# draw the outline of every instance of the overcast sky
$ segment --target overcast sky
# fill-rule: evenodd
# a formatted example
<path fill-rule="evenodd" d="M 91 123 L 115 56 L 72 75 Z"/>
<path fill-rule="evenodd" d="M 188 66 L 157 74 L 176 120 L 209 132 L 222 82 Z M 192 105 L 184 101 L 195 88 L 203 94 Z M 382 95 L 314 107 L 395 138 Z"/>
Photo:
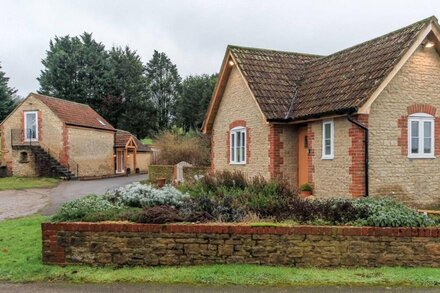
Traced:
<path fill-rule="evenodd" d="M 112 45 L 129 46 L 137 51 L 145 63 L 151 58 L 154 49 L 165 52 L 177 66 L 182 77 L 193 74 L 218 72 L 227 44 L 231 44 L 319 54 L 328 54 L 391 31 L 432 15 L 440 16 L 440 0 L 420 0 L 402 1 L 378 0 L 359 1 L 325 0 L 321 1 L 305 0 L 298 1 L 254 0 L 245 1 L 235 0 L 212 1 L 206 0 L 160 0 L 154 1 L 74 0 L 34 1 L 0 0 L 0 61 L 3 69 L 10 78 L 10 85 L 18 89 L 18 93 L 23 96 L 39 88 L 37 78 L 42 68 L 41 61 L 44 57 L 50 40 L 55 36 L 78 35 L 85 31 L 93 33 L 96 40 L 105 44 L 109 49 Z"/>

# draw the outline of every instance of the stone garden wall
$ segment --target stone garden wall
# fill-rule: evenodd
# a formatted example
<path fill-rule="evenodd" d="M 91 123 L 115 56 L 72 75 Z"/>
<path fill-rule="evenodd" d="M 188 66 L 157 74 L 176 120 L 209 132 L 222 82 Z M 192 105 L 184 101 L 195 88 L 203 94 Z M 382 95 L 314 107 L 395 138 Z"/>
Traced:
<path fill-rule="evenodd" d="M 419 266 L 438 267 L 440 263 L 440 228 L 395 228 L 306 226 L 286 227 L 256 227 L 232 225 L 190 225 L 180 224 L 170 225 L 107 223 L 43 223 L 42 227 L 43 243 L 43 262 L 49 264 L 130 265 L 142 265 L 146 266 L 239 263 L 274 265 L 331 267 L 376 266 Z"/>

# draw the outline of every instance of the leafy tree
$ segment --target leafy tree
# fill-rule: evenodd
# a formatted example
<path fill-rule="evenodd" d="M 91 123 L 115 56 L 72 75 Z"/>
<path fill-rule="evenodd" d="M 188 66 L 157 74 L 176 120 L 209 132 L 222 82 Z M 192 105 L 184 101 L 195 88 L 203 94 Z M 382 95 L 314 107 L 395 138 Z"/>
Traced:
<path fill-rule="evenodd" d="M 2 68 L 0 64 L 0 122 L 4 120 L 9 113 L 14 109 L 15 105 L 15 101 L 14 96 L 17 91 L 17 90 L 8 86 L 8 84 L 9 78 L 5 76 L 5 73 L 1 70 Z"/>
<path fill-rule="evenodd" d="M 183 127 L 186 131 L 200 129 L 202 125 L 205 113 L 206 113 L 217 79 L 217 74 L 207 75 L 209 74 L 203 74 L 201 75 L 189 76 L 182 81 L 181 92 L 176 102 L 176 112 L 177 122 L 179 126 Z"/>
<path fill-rule="evenodd" d="M 152 113 L 152 104 L 149 100 L 147 84 L 147 80 L 145 76 L 145 69 L 140 57 L 136 52 L 127 47 L 123 48 L 117 47 L 113 47 L 109 53 L 111 82 L 108 89 L 109 95 L 103 98 L 103 114 L 110 119 L 109 121 L 114 125 L 127 130 L 141 137 L 144 132 L 141 128 L 146 128 L 150 129 L 155 123 L 149 119 L 143 113 Z"/>
<path fill-rule="evenodd" d="M 174 117 L 173 117 L 175 101 L 179 93 L 181 80 L 176 65 L 172 63 L 165 53 L 161 53 L 155 50 L 152 59 L 147 64 L 146 73 L 148 85 L 153 104 L 157 113 L 157 127 L 159 131 L 166 129 L 170 127 Z"/>
<path fill-rule="evenodd" d="M 108 55 L 104 45 L 94 40 L 92 34 L 84 32 L 80 37 L 70 37 L 69 35 L 61 37 L 55 37 L 54 41 L 50 40 L 50 46 L 46 58 L 42 60 L 45 69 L 41 71 L 40 77 L 37 79 L 40 83 L 40 93 L 46 94 L 73 101 L 88 104 L 100 113 L 104 112 L 101 107 L 102 98 L 108 95 L 107 88 L 111 81 L 110 76 L 110 65 Z"/>

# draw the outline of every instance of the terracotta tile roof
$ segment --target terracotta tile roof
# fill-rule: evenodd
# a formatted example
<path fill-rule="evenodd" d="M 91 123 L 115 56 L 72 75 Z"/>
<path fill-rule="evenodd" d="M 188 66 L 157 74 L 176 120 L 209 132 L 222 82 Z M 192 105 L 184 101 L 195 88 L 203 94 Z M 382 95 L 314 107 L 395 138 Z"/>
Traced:
<path fill-rule="evenodd" d="M 112 125 L 96 112 L 88 105 L 78 103 L 60 99 L 43 95 L 32 93 L 31 96 L 35 97 L 41 101 L 47 106 L 65 123 L 69 125 L 100 129 L 107 130 L 115 130 Z"/>
<path fill-rule="evenodd" d="M 116 130 L 115 143 L 115 147 L 125 147 L 131 136 L 132 137 L 133 137 L 135 143 L 136 143 L 138 152 L 147 152 L 152 150 L 148 147 L 148 146 L 144 144 L 128 131 L 118 129 Z"/>
<path fill-rule="evenodd" d="M 431 17 L 388 34 L 344 50 L 328 56 L 320 56 L 260 49 L 232 46 L 228 47 L 249 85 L 262 111 L 268 120 L 303 119 L 333 113 L 344 113 L 353 111 L 362 105 L 382 82 L 414 42 L 419 34 L 429 23 L 438 21 L 435 17 Z"/>
<path fill-rule="evenodd" d="M 312 60 L 318 59 L 320 56 L 289 52 L 233 46 L 229 47 L 238 65 L 245 76 L 250 87 L 261 109 L 268 119 L 276 119 L 282 117 L 288 110 L 294 89 L 298 86 L 304 72 L 306 63 Z"/>

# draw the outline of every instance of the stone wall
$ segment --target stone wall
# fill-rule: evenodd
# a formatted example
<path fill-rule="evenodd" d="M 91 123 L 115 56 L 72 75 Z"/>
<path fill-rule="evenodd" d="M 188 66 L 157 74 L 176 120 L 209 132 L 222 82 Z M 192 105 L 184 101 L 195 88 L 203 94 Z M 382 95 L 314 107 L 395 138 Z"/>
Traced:
<path fill-rule="evenodd" d="M 151 163 L 151 152 L 138 152 L 136 158 L 136 164 L 140 171 L 140 173 L 147 173 L 148 171 L 149 166 Z"/>
<path fill-rule="evenodd" d="M 349 190 L 351 183 L 351 177 L 349 173 L 349 169 L 351 165 L 351 158 L 349 155 L 349 150 L 352 144 L 351 138 L 349 136 L 349 129 L 353 126 L 345 117 L 341 117 L 332 119 L 334 123 L 334 159 L 322 159 L 322 121 L 311 122 L 311 127 L 314 134 L 313 148 L 314 152 L 312 167 L 313 165 L 313 175 L 314 195 L 318 197 L 351 197 Z"/>
<path fill-rule="evenodd" d="M 43 262 L 47 264 L 131 265 L 143 265 L 148 266 L 240 263 L 272 265 L 284 265 L 302 267 L 315 266 L 319 267 L 396 266 L 415 266 L 438 267 L 440 263 L 440 228 L 393 228 L 310 226 L 282 227 L 255 227 L 231 225 L 167 225 L 112 223 L 43 223 L 42 227 L 43 243 Z"/>
<path fill-rule="evenodd" d="M 298 177 L 297 179 L 298 167 L 298 162 L 297 164 L 298 156 L 298 144 L 297 127 L 293 125 L 285 125 L 281 134 L 281 141 L 283 147 L 281 151 L 282 163 L 280 167 L 280 170 L 282 174 L 282 178 L 288 182 L 292 187 L 297 187 Z"/>
<path fill-rule="evenodd" d="M 19 147 L 14 147 L 12 150 L 12 155 L 13 175 L 18 176 L 29 177 L 33 177 L 40 176 L 37 165 L 35 156 L 32 151 L 30 147 L 26 146 Z"/>
<path fill-rule="evenodd" d="M 436 159 L 410 159 L 407 155 L 407 130 L 401 127 L 407 123 L 407 117 L 412 106 L 419 104 L 424 104 L 437 109 L 436 116 L 438 122 L 440 115 L 440 57 L 434 48 L 419 48 L 373 103 L 369 114 L 370 148 L 370 193 L 374 196 L 393 196 L 404 202 L 420 206 L 438 205 L 440 198 L 440 154 L 436 151 Z M 435 122 L 435 143 L 436 149 L 440 146 L 440 124 Z"/>
<path fill-rule="evenodd" d="M 115 171 L 114 146 L 114 132 L 110 131 L 98 130 L 79 127 L 68 126 L 69 161 L 74 170 L 77 163 L 79 166 L 79 172 L 78 177 L 97 177 L 114 175 Z"/>
<path fill-rule="evenodd" d="M 239 170 L 250 176 L 254 176 L 261 175 L 269 179 L 269 161 L 268 146 L 269 127 L 264 118 L 257 104 L 240 73 L 235 66 L 231 71 L 213 126 L 211 154 L 212 166 L 214 171 L 229 170 Z M 246 128 L 248 132 L 248 140 L 250 140 L 247 163 L 242 165 L 233 165 L 229 164 L 229 147 L 228 143 L 229 139 L 229 130 L 230 124 L 236 121 L 242 121 L 246 123 Z"/>
<path fill-rule="evenodd" d="M 50 150 L 51 155 L 58 161 L 63 150 L 63 135 L 62 137 L 63 122 L 43 103 L 39 100 L 31 96 L 16 108 L 2 124 L 2 134 L 1 138 L 2 142 L 2 156 L 0 165 L 7 166 L 9 175 L 24 176 L 36 176 L 38 175 L 34 164 L 24 163 L 20 163 L 19 157 L 17 157 L 18 152 L 13 152 L 11 145 L 11 129 L 23 129 L 24 120 L 23 111 L 38 111 L 39 120 L 39 141 L 46 150 Z"/>

